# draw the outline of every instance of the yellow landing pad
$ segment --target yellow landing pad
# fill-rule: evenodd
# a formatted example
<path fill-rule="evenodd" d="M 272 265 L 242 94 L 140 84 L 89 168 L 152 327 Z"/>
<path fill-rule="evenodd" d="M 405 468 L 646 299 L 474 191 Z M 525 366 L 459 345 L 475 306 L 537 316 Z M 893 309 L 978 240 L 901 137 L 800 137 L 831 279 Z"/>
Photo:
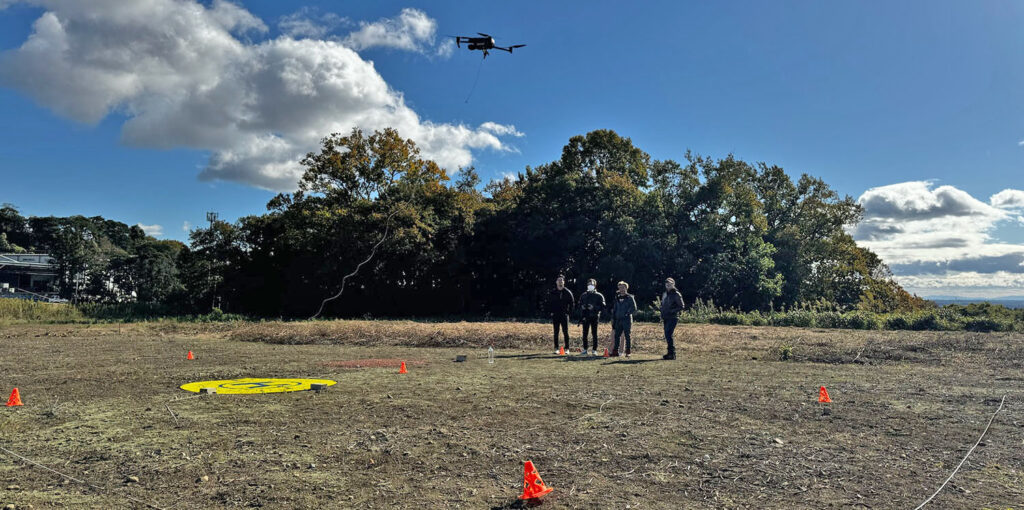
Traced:
<path fill-rule="evenodd" d="M 184 390 L 197 393 L 203 388 L 214 388 L 217 394 L 259 394 L 310 390 L 310 385 L 318 383 L 330 386 L 336 384 L 336 381 L 320 379 L 292 379 L 270 378 L 241 378 L 237 379 L 204 381 L 183 384 L 179 387 Z"/>

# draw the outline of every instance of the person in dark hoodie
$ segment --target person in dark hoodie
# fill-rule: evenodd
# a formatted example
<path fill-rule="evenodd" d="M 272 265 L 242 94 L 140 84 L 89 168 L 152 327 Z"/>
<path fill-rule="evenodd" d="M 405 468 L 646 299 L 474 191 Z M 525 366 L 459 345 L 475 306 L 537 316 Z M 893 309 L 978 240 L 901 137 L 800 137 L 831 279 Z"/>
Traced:
<path fill-rule="evenodd" d="M 568 329 L 569 317 L 574 307 L 575 302 L 574 297 L 570 290 L 565 287 L 565 279 L 563 275 L 559 275 L 556 280 L 556 286 L 547 294 L 547 310 L 552 319 L 553 325 L 553 333 L 555 354 L 559 354 L 559 328 L 561 328 L 563 335 L 564 349 L 568 352 L 569 346 L 569 338 Z"/>
<path fill-rule="evenodd" d="M 582 328 L 582 350 L 581 355 L 589 354 L 591 356 L 597 355 L 598 343 L 597 329 L 601 311 L 607 307 L 604 296 L 596 290 L 596 280 L 592 278 L 588 280 L 587 291 L 582 293 L 579 301 L 580 317 Z M 593 338 L 593 347 L 588 351 L 588 331 Z"/>
<path fill-rule="evenodd" d="M 612 356 L 621 356 L 622 354 L 619 349 L 620 345 L 620 336 L 625 335 L 625 357 L 631 356 L 631 328 L 633 320 L 633 315 L 637 310 L 636 303 L 633 295 L 628 293 L 628 283 L 621 281 L 617 285 L 617 292 L 613 300 L 612 318 L 614 337 L 614 343 Z"/>
<path fill-rule="evenodd" d="M 662 358 L 666 360 L 672 360 L 676 359 L 676 354 L 673 336 L 678 320 L 678 316 L 685 306 L 680 292 L 676 289 L 674 279 L 670 277 L 665 279 L 665 293 L 662 295 L 660 303 L 660 313 L 664 327 L 664 334 L 667 344 L 667 353 Z"/>

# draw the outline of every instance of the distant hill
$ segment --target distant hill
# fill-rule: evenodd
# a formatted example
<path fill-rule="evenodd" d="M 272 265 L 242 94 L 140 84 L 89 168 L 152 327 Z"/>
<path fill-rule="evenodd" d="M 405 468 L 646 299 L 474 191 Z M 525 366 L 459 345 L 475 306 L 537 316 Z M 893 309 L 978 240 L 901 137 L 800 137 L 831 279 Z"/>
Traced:
<path fill-rule="evenodd" d="M 993 299 L 971 298 L 948 296 L 937 297 L 927 298 L 941 306 L 950 304 L 965 305 L 973 303 L 981 303 L 986 302 L 998 305 L 1002 305 L 1008 308 L 1020 309 L 1024 309 L 1024 296 L 1017 296 Z"/>

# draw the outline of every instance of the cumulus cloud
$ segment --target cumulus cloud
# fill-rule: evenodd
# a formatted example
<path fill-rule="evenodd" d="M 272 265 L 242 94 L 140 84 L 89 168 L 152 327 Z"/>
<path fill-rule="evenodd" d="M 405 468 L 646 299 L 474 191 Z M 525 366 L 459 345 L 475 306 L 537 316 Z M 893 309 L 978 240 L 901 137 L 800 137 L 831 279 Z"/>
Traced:
<path fill-rule="evenodd" d="M 864 220 L 850 232 L 859 243 L 875 251 L 892 269 L 898 281 L 909 289 L 933 293 L 942 288 L 965 290 L 982 288 L 1024 291 L 1024 245 L 1000 242 L 992 237 L 992 232 L 1001 224 L 1016 221 L 1018 215 L 1012 212 L 1021 197 L 1016 190 L 1006 190 L 995 195 L 986 203 L 953 186 L 936 186 L 928 181 L 915 181 L 873 188 L 864 192 L 858 200 L 864 210 Z M 1007 274 L 1021 277 L 1003 278 Z"/>
<path fill-rule="evenodd" d="M 983 202 L 976 199 L 966 192 L 951 186 L 941 186 L 932 190 L 932 183 L 925 181 L 914 181 L 869 189 L 861 196 L 859 201 L 864 208 L 866 218 L 879 218 L 901 220 L 926 220 L 935 218 L 973 216 L 977 217 L 998 216 L 1003 213 Z"/>
<path fill-rule="evenodd" d="M 191 229 L 191 225 L 189 221 L 187 221 L 187 220 L 183 222 L 182 226 L 182 230 L 185 234 L 190 233 Z"/>
<path fill-rule="evenodd" d="M 1024 190 L 1006 189 L 990 197 L 990 203 L 995 207 L 1007 209 L 1024 209 Z"/>
<path fill-rule="evenodd" d="M 374 47 L 382 47 L 421 52 L 426 52 L 433 44 L 436 37 L 437 23 L 424 12 L 414 8 L 405 8 L 395 18 L 382 18 L 374 22 L 360 22 L 360 28 L 344 38 L 343 43 L 357 51 Z"/>
<path fill-rule="evenodd" d="M 316 150 L 322 137 L 335 132 L 345 133 L 354 128 L 370 130 L 392 127 L 417 142 L 424 155 L 447 169 L 470 165 L 476 150 L 513 150 L 502 138 L 522 136 L 514 127 L 490 122 L 477 126 L 433 122 L 421 118 L 355 48 L 382 46 L 417 50 L 427 48 L 436 30 L 436 23 L 420 10 L 406 9 L 396 18 L 366 23 L 342 41 L 284 36 L 250 43 L 247 35 L 267 33 L 267 25 L 240 6 L 221 0 L 207 6 L 192 0 L 93 0 L 24 0 L 44 8 L 27 40 L 18 48 L 0 54 L 0 85 L 18 89 L 59 114 L 86 123 L 96 123 L 115 111 L 127 118 L 122 127 L 122 141 L 135 146 L 159 148 L 187 147 L 211 152 L 200 179 L 229 180 L 278 191 L 293 190 L 302 171 L 297 162 L 308 151 Z"/>
<path fill-rule="evenodd" d="M 141 228 L 148 236 L 158 237 L 163 235 L 163 227 L 157 224 L 151 225 L 147 225 L 139 223 L 136 225 Z"/>

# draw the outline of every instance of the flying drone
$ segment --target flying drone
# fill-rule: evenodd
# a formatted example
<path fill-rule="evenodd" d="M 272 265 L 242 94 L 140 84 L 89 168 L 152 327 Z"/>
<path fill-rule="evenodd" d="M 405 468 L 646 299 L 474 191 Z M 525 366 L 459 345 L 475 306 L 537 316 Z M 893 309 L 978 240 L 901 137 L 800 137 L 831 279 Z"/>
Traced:
<path fill-rule="evenodd" d="M 450 36 L 455 38 L 457 47 L 461 47 L 461 43 L 467 43 L 468 50 L 482 50 L 485 59 L 491 50 L 503 50 L 512 53 L 514 49 L 526 46 L 525 44 L 521 44 L 505 47 L 501 47 L 496 45 L 493 37 L 487 34 L 481 33 L 477 34 L 482 37 L 456 36 Z"/>

